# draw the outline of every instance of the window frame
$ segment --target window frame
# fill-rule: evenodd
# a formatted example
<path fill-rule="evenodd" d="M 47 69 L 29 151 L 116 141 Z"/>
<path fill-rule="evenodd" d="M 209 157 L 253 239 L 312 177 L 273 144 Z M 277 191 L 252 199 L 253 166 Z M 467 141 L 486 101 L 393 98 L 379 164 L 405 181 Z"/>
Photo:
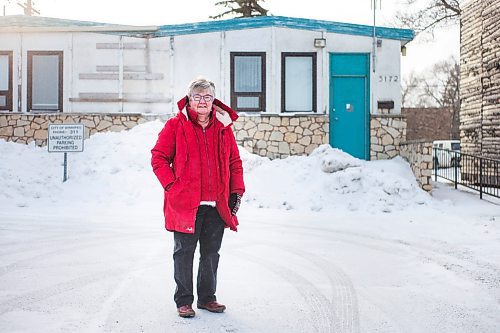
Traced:
<path fill-rule="evenodd" d="M 266 108 L 266 52 L 230 52 L 230 98 L 231 106 L 234 110 L 244 112 L 264 112 Z M 240 56 L 261 56 L 261 92 L 235 92 L 235 57 Z M 258 108 L 237 108 L 237 97 L 259 97 L 259 104 Z"/>
<path fill-rule="evenodd" d="M 50 113 L 63 113 L 63 71 L 64 51 L 27 51 L 27 63 L 28 67 L 27 76 L 28 85 L 27 90 L 27 112 L 41 113 L 45 112 Z M 32 74 L 33 66 L 33 57 L 38 55 L 55 55 L 59 56 L 59 63 L 58 102 L 58 110 L 43 110 L 39 109 L 35 110 L 32 109 L 32 100 L 33 78 Z"/>
<path fill-rule="evenodd" d="M 0 55 L 4 56 L 8 56 L 8 82 L 9 86 L 8 90 L 1 90 L 0 92 L 0 96 L 5 96 L 6 100 L 6 104 L 7 105 L 3 106 L 0 105 L 0 111 L 8 111 L 12 112 L 13 110 L 13 51 L 0 51 Z"/>
<path fill-rule="evenodd" d="M 281 113 L 304 113 L 308 114 L 313 113 L 317 113 L 317 52 L 282 52 L 281 55 Z M 286 105 L 286 57 L 311 57 L 312 59 L 312 111 L 288 111 L 285 109 Z"/>

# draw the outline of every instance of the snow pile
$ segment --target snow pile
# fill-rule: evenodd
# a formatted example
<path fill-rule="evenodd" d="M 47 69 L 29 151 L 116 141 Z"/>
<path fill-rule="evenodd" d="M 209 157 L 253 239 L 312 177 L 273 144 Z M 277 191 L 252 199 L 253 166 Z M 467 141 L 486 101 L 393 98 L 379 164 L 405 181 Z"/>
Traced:
<path fill-rule="evenodd" d="M 32 208 L 52 206 L 59 210 L 89 207 L 112 210 L 133 206 L 146 210 L 161 210 L 163 197 L 161 188 L 150 167 L 150 152 L 163 125 L 159 120 L 140 125 L 128 131 L 117 133 L 98 133 L 85 140 L 85 152 L 68 154 L 69 180 L 62 184 L 63 154 L 47 153 L 46 148 L 22 145 L 0 140 L 0 155 L 2 159 L 0 167 L 0 208 L 15 207 L 28 207 Z M 413 205 L 427 204 L 431 202 L 430 196 L 419 188 L 407 163 L 399 158 L 388 161 L 374 161 L 370 162 L 359 160 L 339 150 L 323 145 L 317 149 L 309 156 L 294 156 L 281 160 L 272 160 L 248 153 L 244 148 L 240 149 L 245 171 L 247 190 L 244 199 L 248 206 L 320 211 L 339 210 L 376 212 L 389 212 Z"/>
<path fill-rule="evenodd" d="M 271 161 L 266 158 L 260 158 L 260 165 L 245 173 L 247 191 L 244 198 L 246 202 L 265 208 L 303 209 L 316 211 L 327 210 L 346 210 L 353 211 L 362 210 L 373 213 L 400 210 L 413 205 L 430 204 L 431 198 L 427 193 L 420 189 L 408 164 L 401 158 L 384 161 L 362 161 L 328 145 L 321 145 L 309 156 L 294 156 L 284 159 Z M 246 168 L 248 156 L 252 156 L 251 164 L 255 165 L 255 155 L 247 154 L 241 154 Z"/>

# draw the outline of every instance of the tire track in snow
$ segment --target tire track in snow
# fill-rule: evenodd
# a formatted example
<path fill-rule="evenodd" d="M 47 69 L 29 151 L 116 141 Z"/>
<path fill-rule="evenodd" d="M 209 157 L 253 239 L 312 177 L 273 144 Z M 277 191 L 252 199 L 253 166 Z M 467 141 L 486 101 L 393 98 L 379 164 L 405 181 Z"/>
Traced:
<path fill-rule="evenodd" d="M 135 235 L 122 235 L 124 236 L 117 237 L 115 236 L 95 238 L 88 240 L 77 242 L 70 246 L 66 246 L 58 249 L 40 254 L 24 259 L 16 261 L 5 266 L 0 267 L 0 277 L 11 272 L 19 269 L 30 268 L 30 263 L 35 262 L 43 262 L 48 256 L 52 257 L 56 255 L 68 255 L 68 252 L 71 252 L 75 250 L 83 250 L 101 246 L 104 244 L 107 246 L 111 244 L 116 244 L 123 243 L 124 240 L 131 239 L 136 240 L 140 238 Z"/>
<path fill-rule="evenodd" d="M 272 224 L 285 227 L 291 231 L 290 229 L 300 230 L 300 234 L 306 233 L 320 235 L 327 233 L 336 235 L 335 240 L 345 242 L 350 244 L 355 243 L 361 246 L 382 251 L 388 253 L 396 253 L 387 246 L 395 246 L 397 250 L 405 249 L 413 252 L 426 261 L 432 261 L 446 269 L 451 271 L 464 278 L 471 279 L 477 283 L 485 286 L 489 289 L 500 287 L 500 267 L 496 267 L 492 263 L 478 259 L 473 257 L 471 253 L 465 249 L 460 249 L 454 248 L 447 242 L 431 239 L 432 242 L 439 244 L 439 247 L 430 245 L 418 244 L 399 239 L 390 239 L 346 231 L 323 228 L 310 229 L 305 227 L 290 225 Z M 340 234 L 349 237 L 353 237 L 346 240 L 339 237 Z M 356 241 L 355 238 L 361 239 L 364 241 Z M 442 256 L 443 258 L 437 258 L 436 255 Z M 366 244 L 367 240 L 372 244 Z M 441 248 L 446 245 L 447 249 Z M 276 232 L 275 230 L 268 230 Z M 294 232 L 299 233 L 299 231 Z"/>
<path fill-rule="evenodd" d="M 241 250 L 234 250 L 234 252 L 238 252 L 238 257 L 242 257 L 264 267 L 269 270 L 275 273 L 288 282 L 295 288 L 304 299 L 311 309 L 310 312 L 309 323 L 315 328 L 314 331 L 319 333 L 328 332 L 328 333 L 333 332 L 334 322 L 334 317 L 330 309 L 331 304 L 323 295 L 321 291 L 315 287 L 312 283 L 299 274 L 285 266 L 273 261 L 251 255 Z M 311 332 L 310 327 L 302 325 L 300 332 Z"/>
<path fill-rule="evenodd" d="M 280 249 L 285 249 L 289 252 L 301 257 L 307 261 L 315 264 L 319 269 L 323 271 L 325 275 L 328 279 L 332 290 L 332 295 L 330 303 L 334 310 L 335 318 L 334 322 L 335 332 L 344 332 L 355 333 L 359 332 L 359 310 L 357 294 L 351 279 L 339 267 L 324 259 L 312 253 L 305 251 L 301 252 L 294 248 L 287 246 L 280 245 Z"/>

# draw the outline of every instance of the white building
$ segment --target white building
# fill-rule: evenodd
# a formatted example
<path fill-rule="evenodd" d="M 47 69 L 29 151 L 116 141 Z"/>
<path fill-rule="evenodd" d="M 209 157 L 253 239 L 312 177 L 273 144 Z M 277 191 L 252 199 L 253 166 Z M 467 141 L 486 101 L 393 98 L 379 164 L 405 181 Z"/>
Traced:
<path fill-rule="evenodd" d="M 414 36 L 410 30 L 366 26 L 315 20 L 272 16 L 174 25 L 143 27 L 124 26 L 38 17 L 9 16 L 0 18 L 0 111 L 0 138 L 23 142 L 29 141 L 30 126 L 23 123 L 23 137 L 14 135 L 17 125 L 10 125 L 1 119 L 17 119 L 31 122 L 37 117 L 72 116 L 63 122 L 106 117 L 111 126 L 101 126 L 94 120 L 95 128 L 87 121 L 90 132 L 128 126 L 116 120 L 133 114 L 140 118 L 156 115 L 168 115 L 176 112 L 176 101 L 185 95 L 185 88 L 190 80 L 201 75 L 214 81 L 217 88 L 217 97 L 240 112 L 241 120 L 236 126 L 238 140 L 252 151 L 273 157 L 307 153 L 319 144 L 327 142 L 360 158 L 381 158 L 395 156 L 399 142 L 405 138 L 405 123 L 400 114 L 400 50 Z"/>

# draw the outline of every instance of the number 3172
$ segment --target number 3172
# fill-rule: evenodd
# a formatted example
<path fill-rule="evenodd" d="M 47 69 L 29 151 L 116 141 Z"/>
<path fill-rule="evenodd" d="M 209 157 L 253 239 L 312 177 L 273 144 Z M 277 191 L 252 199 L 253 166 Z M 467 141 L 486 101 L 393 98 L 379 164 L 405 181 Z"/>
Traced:
<path fill-rule="evenodd" d="M 379 82 L 398 82 L 399 77 L 396 75 L 379 75 L 378 80 L 379 78 Z"/>

